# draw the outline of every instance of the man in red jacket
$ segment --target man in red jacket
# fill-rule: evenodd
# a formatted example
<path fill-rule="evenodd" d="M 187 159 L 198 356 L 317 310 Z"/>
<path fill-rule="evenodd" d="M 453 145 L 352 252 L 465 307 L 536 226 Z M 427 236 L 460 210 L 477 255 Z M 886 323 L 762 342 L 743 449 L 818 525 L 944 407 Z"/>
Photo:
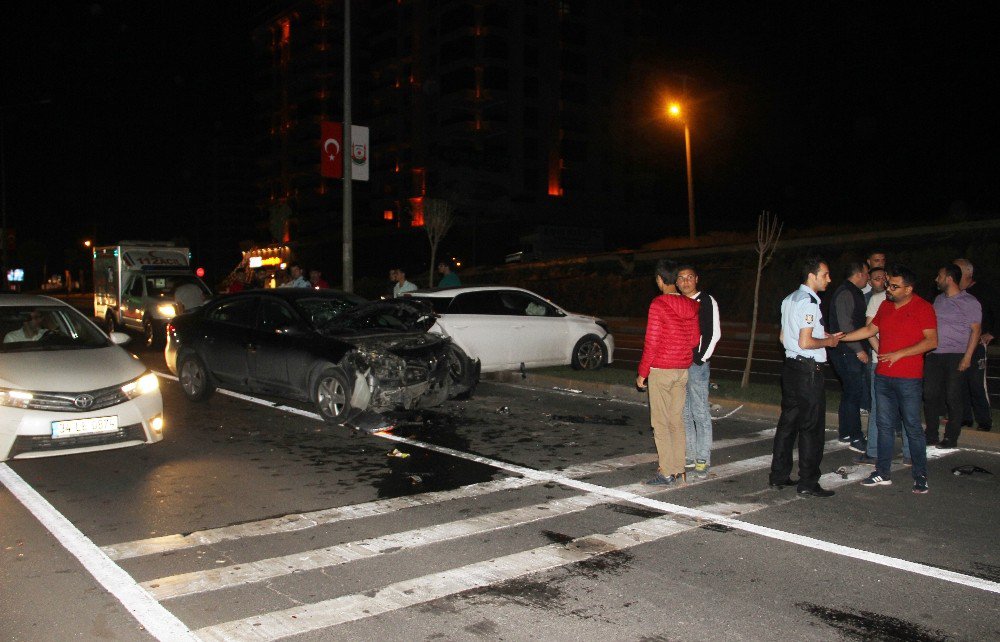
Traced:
<path fill-rule="evenodd" d="M 645 483 L 652 485 L 672 485 L 685 473 L 685 430 L 683 418 L 688 370 L 693 361 L 693 350 L 698 346 L 700 338 L 699 321 L 699 303 L 679 293 L 676 284 L 679 266 L 673 261 L 662 259 L 657 262 L 654 280 L 662 295 L 655 298 L 650 305 L 642 355 L 635 384 L 639 389 L 646 389 L 648 380 L 651 420 L 659 461 L 657 474 Z"/>

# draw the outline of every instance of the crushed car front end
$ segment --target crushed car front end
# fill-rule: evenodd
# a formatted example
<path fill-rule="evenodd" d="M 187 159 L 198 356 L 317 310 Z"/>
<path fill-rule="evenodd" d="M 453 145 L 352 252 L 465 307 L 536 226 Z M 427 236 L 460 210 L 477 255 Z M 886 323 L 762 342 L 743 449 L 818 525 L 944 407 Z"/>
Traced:
<path fill-rule="evenodd" d="M 407 409 L 437 405 L 448 398 L 450 381 L 447 340 L 437 336 L 424 333 L 414 333 L 401 335 L 358 338 L 354 341 L 355 348 L 348 357 L 356 374 L 352 406 L 376 412 L 382 412 L 400 408 Z"/>

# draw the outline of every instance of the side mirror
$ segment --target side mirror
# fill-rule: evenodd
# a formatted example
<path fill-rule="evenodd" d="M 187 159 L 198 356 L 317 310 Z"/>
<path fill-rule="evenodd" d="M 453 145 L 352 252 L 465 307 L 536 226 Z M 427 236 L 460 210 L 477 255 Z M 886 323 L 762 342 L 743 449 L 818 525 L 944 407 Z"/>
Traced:
<path fill-rule="evenodd" d="M 118 345 L 123 345 L 131 341 L 131 336 L 125 333 L 116 331 L 110 333 L 109 337 L 113 344 Z"/>

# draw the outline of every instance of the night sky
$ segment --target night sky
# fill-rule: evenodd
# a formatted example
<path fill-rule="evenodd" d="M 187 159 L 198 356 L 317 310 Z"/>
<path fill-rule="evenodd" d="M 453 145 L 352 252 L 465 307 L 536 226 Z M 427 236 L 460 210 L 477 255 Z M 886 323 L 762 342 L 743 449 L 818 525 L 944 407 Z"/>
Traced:
<path fill-rule="evenodd" d="M 1000 208 L 995 91 L 1000 49 L 986 3 L 758 2 L 663 2 L 662 51 L 639 67 L 649 72 L 651 94 L 679 87 L 678 72 L 689 76 L 688 89 L 698 106 L 692 124 L 697 202 L 702 230 L 744 229 L 759 210 L 771 209 L 794 227 L 878 221 L 883 225 L 943 221 L 950 216 L 977 218 L 995 215 Z M 255 69 L 249 35 L 261 3 L 142 2 L 44 3 L 13 1 L 0 8 L 5 31 L 2 47 L 7 212 L 20 244 L 36 241 L 49 247 L 51 264 L 67 260 L 77 242 L 96 233 L 102 243 L 125 237 L 164 238 L 182 233 L 204 212 L 210 189 L 203 172 L 211 138 L 253 127 Z M 675 150 L 665 136 L 664 153 L 676 153 L 681 171 L 675 178 L 683 187 L 683 141 L 678 135 Z"/>

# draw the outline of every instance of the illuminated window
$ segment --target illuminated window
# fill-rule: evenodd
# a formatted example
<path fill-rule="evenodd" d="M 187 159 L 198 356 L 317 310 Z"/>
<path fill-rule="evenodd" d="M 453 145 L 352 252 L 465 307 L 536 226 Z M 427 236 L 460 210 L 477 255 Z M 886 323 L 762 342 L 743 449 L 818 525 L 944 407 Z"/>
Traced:
<path fill-rule="evenodd" d="M 415 197 L 409 199 L 411 215 L 411 227 L 420 227 L 424 225 L 423 197 Z"/>
<path fill-rule="evenodd" d="M 388 221 L 393 221 L 395 217 L 394 214 L 393 210 L 385 210 L 383 213 L 383 220 Z"/>

